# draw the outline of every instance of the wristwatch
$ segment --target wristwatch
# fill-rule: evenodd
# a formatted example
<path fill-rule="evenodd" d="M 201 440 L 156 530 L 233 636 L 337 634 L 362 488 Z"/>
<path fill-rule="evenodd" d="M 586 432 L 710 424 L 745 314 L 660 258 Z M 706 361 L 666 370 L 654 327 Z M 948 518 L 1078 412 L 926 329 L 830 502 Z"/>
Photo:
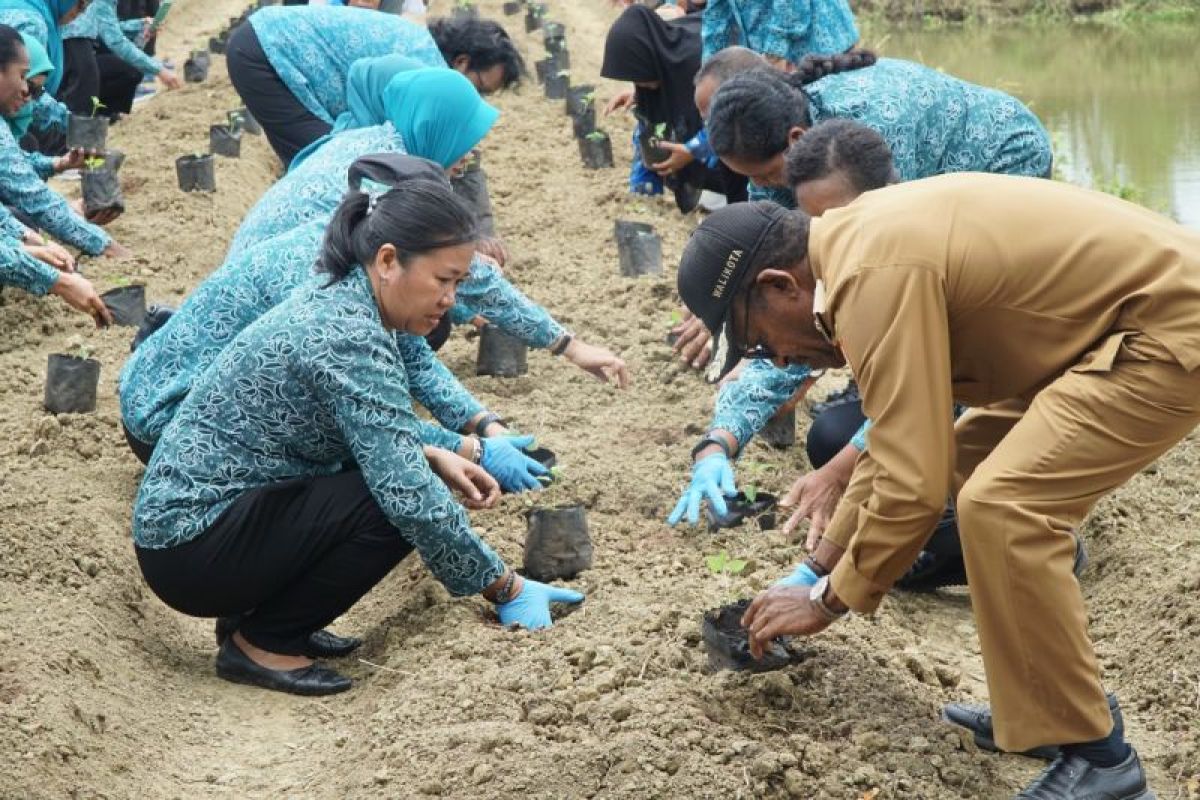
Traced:
<path fill-rule="evenodd" d="M 847 614 L 850 609 L 840 610 L 835 610 L 829 607 L 824 600 L 824 596 L 830 584 L 830 579 L 828 575 L 824 575 L 810 589 L 809 597 L 812 602 L 828 622 L 834 622 Z"/>

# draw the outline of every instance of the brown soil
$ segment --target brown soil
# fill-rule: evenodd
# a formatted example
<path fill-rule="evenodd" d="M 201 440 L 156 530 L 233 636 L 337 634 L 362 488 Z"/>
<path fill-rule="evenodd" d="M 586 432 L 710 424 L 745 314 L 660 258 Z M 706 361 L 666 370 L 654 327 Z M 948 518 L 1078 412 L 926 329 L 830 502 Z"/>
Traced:
<path fill-rule="evenodd" d="M 674 304 L 672 281 L 619 278 L 611 225 L 616 217 L 652 221 L 664 235 L 664 263 L 674 264 L 695 218 L 683 218 L 668 204 L 627 196 L 624 169 L 583 171 L 564 111 L 531 86 L 497 99 L 505 114 L 485 147 L 500 229 L 513 255 L 511 277 L 581 335 L 621 351 L 636 373 L 636 386 L 623 395 L 539 351 L 522 379 L 464 379 L 489 404 L 557 452 L 566 477 L 537 502 L 585 501 L 597 565 L 574 582 L 589 599 L 554 630 L 536 635 L 501 631 L 482 600 L 452 600 L 417 562 L 401 567 L 335 628 L 367 639 L 363 652 L 339 665 L 357 681 L 353 692 L 325 700 L 302 699 L 231 685 L 214 678 L 211 622 L 180 617 L 145 590 L 129 544 L 129 513 L 141 471 L 122 442 L 114 387 L 130 330 L 95 331 L 56 302 L 4 291 L 0 316 L 0 798 L 364 797 L 999 798 L 1011 796 L 1041 765 L 1023 758 L 982 753 L 937 718 L 947 700 L 987 697 L 966 595 L 894 596 L 874 618 L 851 618 L 808 644 L 804 662 L 772 674 L 707 674 L 698 627 L 702 611 L 763 588 L 798 561 L 800 550 L 777 533 L 673 531 L 662 523 L 687 474 L 687 453 L 710 412 L 712 390 L 671 361 L 663 339 Z M 1197 800 L 1200 784 L 1200 550 L 1193 517 L 1199 443 L 1192 437 L 1101 505 L 1084 530 L 1093 561 L 1083 580 L 1108 685 L 1122 695 L 1131 737 L 1146 758 L 1159 797 Z M 150 301 L 175 301 L 217 265 L 240 216 L 274 177 L 273 161 L 262 139 L 247 138 L 242 159 L 219 161 L 216 195 L 184 195 L 175 188 L 174 157 L 206 146 L 207 128 L 238 104 L 216 57 L 211 82 L 152 100 L 113 131 L 114 143 L 130 155 L 122 176 L 129 210 L 112 228 L 138 255 L 128 264 L 93 260 L 84 267 L 103 290 L 121 275 L 146 281 Z M 47 416 L 40 408 L 46 356 L 85 343 L 103 360 L 101 405 L 94 415 Z M 551 16 L 566 23 L 577 82 L 594 81 L 611 8 L 597 3 L 556 3 Z M 238 9 L 233 2 L 179 0 L 163 48 L 178 61 Z M 475 518 L 478 528 L 513 564 L 520 561 L 529 496 L 518 496 Z M 754 445 L 750 457 L 770 466 L 765 488 L 779 490 L 806 465 L 799 449 L 781 455 Z M 723 548 L 752 564 L 735 579 L 711 576 L 702 558 Z M 458 335 L 445 359 L 460 376 L 473 376 L 474 343 Z M 605 119 L 621 164 L 629 155 L 629 122 Z M 507 20 L 533 61 L 541 36 L 523 34 L 516 16 Z M 601 81 L 601 102 L 617 88 Z"/>

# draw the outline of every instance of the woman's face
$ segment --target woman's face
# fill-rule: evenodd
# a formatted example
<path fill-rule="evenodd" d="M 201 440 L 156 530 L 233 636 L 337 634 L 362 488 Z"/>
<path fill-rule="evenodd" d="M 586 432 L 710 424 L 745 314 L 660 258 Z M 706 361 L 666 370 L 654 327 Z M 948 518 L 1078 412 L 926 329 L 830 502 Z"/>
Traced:
<path fill-rule="evenodd" d="M 738 158 L 731 156 L 722 156 L 721 159 L 731 170 L 748 178 L 756 185 L 762 187 L 780 187 L 785 185 L 786 167 L 785 155 L 782 151 L 766 161 L 757 161 L 745 158 Z"/>
<path fill-rule="evenodd" d="M 370 271 L 384 327 L 423 337 L 432 331 L 454 304 L 457 286 L 467 277 L 476 246 L 475 241 L 464 244 L 446 247 L 413 257 L 406 264 L 402 264 L 394 247 L 388 244 L 379 249 Z"/>
<path fill-rule="evenodd" d="M 786 149 L 799 140 L 806 129 L 795 125 L 788 131 L 787 147 L 767 160 L 761 161 L 722 155 L 721 159 L 731 170 L 747 177 L 760 187 L 786 187 Z"/>
<path fill-rule="evenodd" d="M 16 56 L 0 73 L 0 112 L 7 116 L 11 116 L 17 113 L 29 99 L 29 88 L 25 77 L 29 69 L 29 61 L 27 53 L 23 45 L 17 45 L 16 50 Z"/>

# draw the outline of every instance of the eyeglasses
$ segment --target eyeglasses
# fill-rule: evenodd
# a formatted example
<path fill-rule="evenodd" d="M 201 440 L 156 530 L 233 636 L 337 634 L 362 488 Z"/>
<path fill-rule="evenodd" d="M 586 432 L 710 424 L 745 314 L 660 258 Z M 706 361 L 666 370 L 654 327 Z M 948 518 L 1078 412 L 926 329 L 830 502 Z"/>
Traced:
<path fill-rule="evenodd" d="M 778 356 L 769 346 L 760 342 L 752 346 L 748 346 L 740 344 L 735 345 L 741 358 L 756 360 L 775 360 Z M 756 290 L 752 287 L 744 293 L 743 313 L 743 333 L 749 329 L 749 323 L 751 294 Z"/>

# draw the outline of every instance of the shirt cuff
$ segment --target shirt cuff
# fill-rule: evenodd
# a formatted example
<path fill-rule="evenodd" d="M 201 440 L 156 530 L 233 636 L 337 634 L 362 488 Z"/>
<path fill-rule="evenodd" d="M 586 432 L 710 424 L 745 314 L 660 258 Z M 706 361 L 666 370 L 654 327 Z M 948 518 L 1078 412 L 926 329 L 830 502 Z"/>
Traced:
<path fill-rule="evenodd" d="M 872 613 L 876 610 L 891 587 L 876 584 L 857 571 L 853 563 L 851 553 L 847 550 L 830 575 L 830 583 L 837 598 L 856 612 L 867 614 Z"/>

